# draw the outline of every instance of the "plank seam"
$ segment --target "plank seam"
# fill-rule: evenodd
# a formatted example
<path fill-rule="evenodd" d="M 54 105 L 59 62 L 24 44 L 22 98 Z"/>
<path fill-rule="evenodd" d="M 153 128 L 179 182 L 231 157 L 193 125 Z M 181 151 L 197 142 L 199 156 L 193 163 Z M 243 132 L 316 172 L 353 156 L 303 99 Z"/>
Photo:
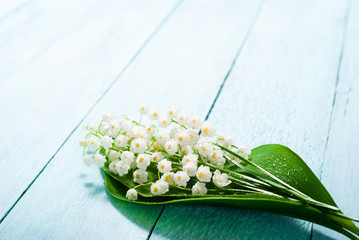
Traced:
<path fill-rule="evenodd" d="M 351 0 L 348 0 L 348 3 L 346 13 L 344 18 L 343 29 L 342 39 L 340 51 L 337 70 L 336 80 L 334 88 L 333 98 L 331 111 L 329 121 L 327 135 L 324 151 L 324 153 L 322 167 L 320 168 L 319 179 L 321 179 L 322 175 L 322 168 L 324 165 L 325 161 L 325 157 L 329 140 L 330 136 L 332 121 L 334 113 L 334 109 L 336 101 L 337 91 L 339 81 L 340 77 L 340 73 L 344 51 L 345 41 L 347 29 L 349 14 L 350 7 L 351 3 Z"/>
<path fill-rule="evenodd" d="M 165 209 L 165 205 L 163 205 L 163 207 L 158 216 L 153 226 L 152 226 L 147 238 L 145 239 L 149 240 L 151 237 L 156 225 L 157 225 L 157 224 L 159 220 L 162 215 L 162 214 Z"/>
<path fill-rule="evenodd" d="M 205 118 L 207 121 L 211 113 L 224 86 L 236 63 L 236 62 L 244 47 L 258 19 L 263 6 L 266 0 L 262 0 L 258 7 L 252 22 L 249 27 L 249 28 L 244 37 L 243 41 L 240 45 L 233 60 L 231 65 L 221 85 L 220 86 L 216 96 Z"/>
<path fill-rule="evenodd" d="M 321 180 L 323 172 L 323 168 L 325 163 L 325 158 L 329 141 L 331 131 L 333 115 L 334 115 L 334 109 L 336 102 L 338 83 L 339 85 L 340 75 L 341 69 L 344 52 L 344 49 L 346 40 L 348 24 L 348 21 L 350 13 L 351 0 L 348 0 L 347 7 L 345 11 L 345 14 L 343 24 L 343 30 L 341 42 L 340 51 L 338 62 L 336 78 L 334 89 L 332 105 L 329 120 L 327 135 L 324 151 L 323 156 L 323 161 L 320 168 L 320 172 L 318 178 Z M 312 240 L 313 236 L 314 229 L 314 225 L 315 224 L 311 223 L 311 229 L 310 240 Z"/>
<path fill-rule="evenodd" d="M 322 166 L 324 165 L 324 162 L 328 144 L 331 130 L 332 121 L 334 113 L 334 109 L 336 101 L 337 91 L 339 81 L 340 77 L 340 73 L 344 51 L 345 42 L 347 29 L 349 14 L 350 10 L 351 0 L 349 0 L 348 3 L 346 13 L 344 18 L 342 40 L 339 58 L 338 63 L 336 79 L 334 90 L 332 105 L 329 122 L 326 141 Z M 321 179 L 322 175 L 322 167 L 321 169 L 319 179 Z"/>
<path fill-rule="evenodd" d="M 245 44 L 246 44 L 247 40 L 252 32 L 253 29 L 258 19 L 264 4 L 266 0 L 262 0 L 258 7 L 258 8 L 251 23 L 239 48 L 236 53 L 231 65 L 221 84 L 214 100 L 205 118 L 207 121 L 221 92 L 226 81 L 231 73 L 236 62 L 242 51 Z M 166 206 L 164 205 L 163 204 L 163 208 L 151 229 L 147 238 L 147 240 L 149 240 L 150 239 L 157 224 L 161 216 L 164 211 Z"/>
<path fill-rule="evenodd" d="M 54 154 L 44 166 L 31 182 L 28 186 L 22 193 L 15 202 L 4 215 L 0 221 L 0 225 L 8 215 L 21 199 L 45 169 L 58 153 L 73 134 L 75 132 L 90 113 L 97 105 L 118 80 L 135 60 L 149 43 L 165 24 L 177 9 L 184 0 L 179 0 L 155 29 L 149 36 L 123 69 L 115 78 L 105 90 L 101 96 L 97 100 L 80 121 L 71 132 L 69 135 L 56 151 Z"/>

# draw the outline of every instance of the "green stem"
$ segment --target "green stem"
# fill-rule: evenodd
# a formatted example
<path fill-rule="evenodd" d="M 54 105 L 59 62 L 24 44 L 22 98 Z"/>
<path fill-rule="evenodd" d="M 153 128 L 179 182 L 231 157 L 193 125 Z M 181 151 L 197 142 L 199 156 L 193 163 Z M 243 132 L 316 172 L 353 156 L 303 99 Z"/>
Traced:
<path fill-rule="evenodd" d="M 268 176 L 276 181 L 282 185 L 287 188 L 280 188 L 283 190 L 287 191 L 291 194 L 297 197 L 305 202 L 310 203 L 314 205 L 330 209 L 336 211 L 341 211 L 337 207 L 317 201 L 306 195 L 290 185 L 281 180 L 269 172 L 258 165 L 254 163 L 234 152 L 223 146 L 217 144 L 213 144 L 219 147 L 223 150 L 242 160 L 250 165 L 251 165 L 258 169 Z M 247 170 L 257 175 L 257 174 L 247 168 L 243 167 Z"/>
<path fill-rule="evenodd" d="M 90 132 L 90 133 L 99 138 L 101 138 L 101 136 L 100 136 L 95 132 Z"/>
<path fill-rule="evenodd" d="M 100 148 L 101 150 L 101 146 L 97 148 L 93 154 L 94 157 L 95 155 Z"/>
<path fill-rule="evenodd" d="M 326 213 L 328 213 L 329 214 L 344 218 L 350 220 L 357 222 L 359 222 L 359 219 L 357 218 L 352 217 L 344 215 L 343 213 L 337 212 L 333 211 L 335 212 L 330 211 Z"/>
<path fill-rule="evenodd" d="M 232 192 L 249 193 L 257 193 L 254 191 L 245 190 L 239 189 L 235 189 L 223 188 L 219 188 L 217 189 L 207 189 L 208 192 L 216 193 L 217 192 Z M 177 186 L 178 185 L 174 185 L 170 187 L 173 188 L 179 189 L 184 191 L 188 191 L 191 192 L 192 190 L 193 189 Z"/>
<path fill-rule="evenodd" d="M 115 139 L 122 133 L 120 132 L 124 129 L 120 129 L 115 138 Z"/>
<path fill-rule="evenodd" d="M 103 121 L 102 119 L 99 125 L 98 130 L 100 130 L 103 122 Z"/>
<path fill-rule="evenodd" d="M 255 182 L 259 184 L 261 184 L 265 186 L 270 186 L 270 184 L 265 183 L 267 182 L 261 181 L 259 180 L 243 174 L 235 172 L 222 168 L 216 166 L 206 162 L 204 162 L 204 164 L 212 168 L 220 170 L 221 172 L 225 172 L 229 174 L 237 176 L 241 178 L 243 178 L 247 180 Z"/>
<path fill-rule="evenodd" d="M 85 151 L 87 147 L 86 145 L 83 150 L 83 155 L 85 158 Z"/>
<path fill-rule="evenodd" d="M 103 134 L 104 137 L 106 134 L 109 130 L 109 127 L 108 130 L 107 128 Z"/>
<path fill-rule="evenodd" d="M 148 183 L 140 184 L 135 186 L 135 187 L 132 188 L 135 189 L 139 187 L 144 186 L 151 184 L 154 184 L 154 182 L 150 182 Z"/>
<path fill-rule="evenodd" d="M 185 126 L 181 124 L 180 124 L 175 120 L 171 118 L 171 122 L 178 124 L 178 125 L 187 130 L 188 128 Z"/>
<path fill-rule="evenodd" d="M 241 189 L 225 188 L 220 188 L 216 189 L 208 189 L 208 192 L 216 192 L 220 191 L 231 192 L 249 193 L 258 193 L 255 191 L 253 191 Z"/>

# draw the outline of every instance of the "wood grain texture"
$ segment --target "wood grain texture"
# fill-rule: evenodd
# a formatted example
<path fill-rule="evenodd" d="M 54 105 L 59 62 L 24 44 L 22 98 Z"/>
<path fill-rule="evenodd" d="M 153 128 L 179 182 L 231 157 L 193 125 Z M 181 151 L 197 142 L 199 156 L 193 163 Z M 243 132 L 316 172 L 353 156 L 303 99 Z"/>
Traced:
<path fill-rule="evenodd" d="M 6 19 L 0 26 L 0 77 L 1 81 L 0 96 L 0 131 L 3 137 L 0 141 L 0 154 L 5 157 L 1 158 L 0 179 L 0 214 L 2 218 L 54 154 L 84 116 L 131 60 L 142 46 L 175 6 L 176 1 L 159 1 L 149 2 L 141 1 L 82 1 L 78 2 L 70 1 L 35 1 L 14 15 Z"/>
<path fill-rule="evenodd" d="M 322 181 L 332 195 L 338 205 L 346 215 L 359 218 L 359 176 L 357 172 L 359 168 L 359 163 L 358 159 L 359 151 L 359 127 L 358 123 L 359 115 L 359 83 L 358 79 L 359 73 L 359 18 L 358 14 L 359 8 L 359 1 L 352 1 L 350 8 L 349 18 L 345 44 L 337 89 L 336 89 L 334 106 L 329 137 L 326 149 L 322 174 Z M 317 225 L 314 225 L 313 239 L 321 239 L 320 234 L 325 234 L 337 239 L 346 239 L 345 237 Z"/>
<path fill-rule="evenodd" d="M 14 14 L 19 11 L 31 2 L 33 0 L 13 0 L 11 1 L 3 0 L 1 1 L 0 2 L 0 23 L 5 19 L 10 16 Z"/>
<path fill-rule="evenodd" d="M 217 101 L 209 118 L 217 127 L 219 132 L 225 132 L 236 137 L 238 145 L 256 146 L 267 143 L 280 143 L 288 146 L 300 155 L 318 176 L 321 171 L 329 125 L 345 20 L 347 1 L 267 1 L 257 22 Z M 151 239 L 310 239 L 311 223 L 276 215 L 247 210 L 215 207 L 181 206 L 171 206 L 165 209 L 157 224 Z"/>
<path fill-rule="evenodd" d="M 134 118 L 138 117 L 137 106 L 145 102 L 164 112 L 170 104 L 179 104 L 191 114 L 197 114 L 203 117 L 207 114 L 222 82 L 227 73 L 259 6 L 260 1 L 243 2 L 231 1 L 220 2 L 216 1 L 187 1 L 182 4 L 164 26 L 153 38 L 85 119 L 83 123 L 101 118 L 101 113 L 108 109 L 117 114 L 125 113 Z M 82 152 L 76 141 L 84 135 L 82 129 L 78 128 L 55 156 L 47 167 L 0 225 L 0 235 L 7 239 L 31 238 L 72 239 L 76 238 L 103 239 L 145 239 L 161 210 L 162 206 L 144 206 L 116 201 L 106 193 L 103 179 L 99 171 L 94 168 L 87 169 L 81 162 Z M 73 101 L 74 109 L 78 103 Z M 92 96 L 87 96 L 84 101 Z"/>

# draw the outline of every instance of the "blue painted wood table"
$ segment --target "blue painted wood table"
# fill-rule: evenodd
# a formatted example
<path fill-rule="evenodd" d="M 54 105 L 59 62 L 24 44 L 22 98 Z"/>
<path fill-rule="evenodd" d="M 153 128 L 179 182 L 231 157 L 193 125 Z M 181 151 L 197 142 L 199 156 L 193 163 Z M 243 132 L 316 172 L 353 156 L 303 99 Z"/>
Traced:
<path fill-rule="evenodd" d="M 147 103 L 163 111 L 171 104 L 177 104 L 188 111 L 214 122 L 218 130 L 235 135 L 241 145 L 255 146 L 267 143 L 280 143 L 288 146 L 300 155 L 322 181 L 344 213 L 359 217 L 359 124 L 359 0 L 296 0 L 210 1 L 144 0 L 102 1 L 96 0 L 78 1 L 16 0 L 2 1 L 0 11 L 0 163 L 0 239 L 346 239 L 332 231 L 305 221 L 250 210 L 207 206 L 144 206 L 115 200 L 105 189 L 104 180 L 98 169 L 84 167 L 78 140 L 83 136 L 82 125 L 93 119 L 98 119 L 101 113 L 108 109 L 117 114 L 126 113 L 131 116 L 137 116 L 137 105 Z"/>

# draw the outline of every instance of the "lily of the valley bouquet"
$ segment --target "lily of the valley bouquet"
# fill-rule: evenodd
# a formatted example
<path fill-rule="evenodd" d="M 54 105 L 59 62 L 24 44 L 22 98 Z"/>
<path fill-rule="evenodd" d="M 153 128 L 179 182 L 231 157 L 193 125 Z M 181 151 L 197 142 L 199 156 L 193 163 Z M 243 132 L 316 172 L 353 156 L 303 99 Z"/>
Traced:
<path fill-rule="evenodd" d="M 233 138 L 224 134 L 217 134 L 214 125 L 207 121 L 202 121 L 198 116 L 189 116 L 174 106 L 170 107 L 166 115 L 161 115 L 155 110 L 143 105 L 138 109 L 141 115 L 139 123 L 125 116 L 115 117 L 109 112 L 104 113 L 102 121 L 98 123 L 90 123 L 85 127 L 86 137 L 80 140 L 80 144 L 84 149 L 84 164 L 89 165 L 94 164 L 103 169 L 108 191 L 115 197 L 122 200 L 131 201 L 142 204 L 203 204 L 236 206 L 261 210 L 303 219 L 325 226 L 341 233 L 352 239 L 356 239 L 359 234 L 359 228 L 352 222 L 359 220 L 343 214 L 337 206 L 325 188 L 301 158 L 287 147 L 276 144 L 263 145 L 252 149 L 245 147 L 237 147 Z M 147 126 L 140 122 L 144 115 L 148 115 Z"/>

